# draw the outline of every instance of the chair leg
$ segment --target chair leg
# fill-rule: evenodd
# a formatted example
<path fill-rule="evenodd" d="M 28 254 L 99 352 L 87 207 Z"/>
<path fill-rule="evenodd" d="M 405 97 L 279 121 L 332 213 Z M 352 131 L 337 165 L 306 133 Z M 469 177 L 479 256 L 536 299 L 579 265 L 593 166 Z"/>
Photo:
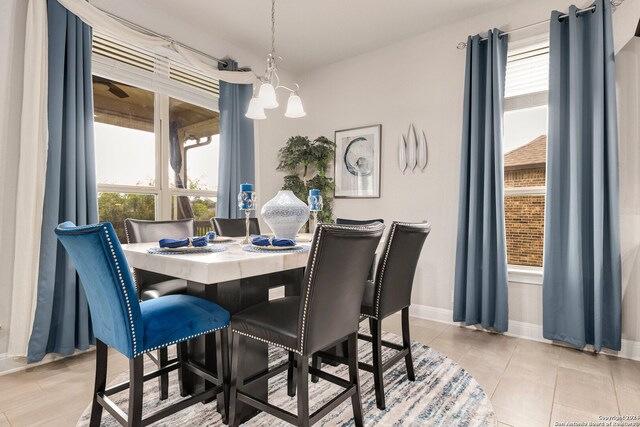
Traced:
<path fill-rule="evenodd" d="M 188 347 L 188 341 L 183 341 L 177 344 L 178 359 L 180 363 L 178 370 L 178 374 L 180 389 L 180 395 L 184 397 L 192 393 L 193 387 L 191 373 L 186 366 L 182 363 L 189 360 Z"/>
<path fill-rule="evenodd" d="M 312 357 L 312 366 L 316 369 L 320 370 L 322 365 L 322 359 L 316 352 Z M 312 374 L 311 379 L 312 383 L 316 383 L 320 380 L 317 376 Z"/>
<path fill-rule="evenodd" d="M 232 350 L 231 355 L 232 358 L 231 363 L 230 388 L 229 409 L 229 427 L 238 427 L 240 423 L 237 414 L 237 398 L 238 384 L 242 385 L 244 380 L 242 377 L 242 371 L 238 368 L 241 361 L 241 357 L 243 338 L 240 334 L 233 334 Z"/>
<path fill-rule="evenodd" d="M 405 361 L 407 373 L 407 376 L 410 381 L 415 381 L 415 376 L 413 363 L 411 351 L 410 328 L 409 323 L 409 308 L 407 307 L 402 310 L 402 329 L 403 347 L 409 351 L 405 357 Z"/>
<path fill-rule="evenodd" d="M 100 340 L 96 340 L 96 366 L 94 388 L 92 403 L 90 423 L 90 427 L 98 427 L 100 424 L 103 407 L 97 402 L 97 393 L 104 393 L 106 386 L 108 354 L 108 346 Z"/>
<path fill-rule="evenodd" d="M 159 395 L 159 400 L 165 400 L 168 398 L 168 394 L 169 380 L 168 373 L 164 373 L 158 377 Z M 158 368 L 164 368 L 168 363 L 168 351 L 167 346 L 158 350 L 157 351 Z"/>
<path fill-rule="evenodd" d="M 223 409 L 221 413 L 224 425 L 228 423 L 229 405 L 229 370 L 228 347 L 228 329 L 226 328 L 215 332 L 216 346 L 217 374 L 218 379 L 223 382 L 222 383 L 223 392 L 218 394 L 217 399 L 222 399 L 222 402 L 218 402 Z"/>
<path fill-rule="evenodd" d="M 383 411 L 385 408 L 385 402 L 384 389 L 382 365 L 381 325 L 381 321 L 371 318 L 370 321 L 370 328 L 372 337 L 373 355 L 373 366 L 374 386 L 375 390 L 377 407 Z"/>
<path fill-rule="evenodd" d="M 347 354 L 349 366 L 349 383 L 356 385 L 356 391 L 352 398 L 352 405 L 354 413 L 354 419 L 356 427 L 361 427 L 364 425 L 363 420 L 363 414 L 362 409 L 360 388 L 358 366 L 358 342 L 357 333 L 351 334 L 348 339 L 348 350 Z"/>
<path fill-rule="evenodd" d="M 307 356 L 295 355 L 297 368 L 296 370 L 297 390 L 297 398 L 298 426 L 303 427 L 310 427 L 309 400 L 308 390 L 309 374 L 309 360 Z"/>
<path fill-rule="evenodd" d="M 288 396 L 293 397 L 296 395 L 296 386 L 295 363 L 295 355 L 293 352 L 289 352 L 288 357 L 287 385 L 287 392 Z"/>
<path fill-rule="evenodd" d="M 129 399 L 128 420 L 127 427 L 138 427 L 142 426 L 143 389 L 143 366 L 143 354 L 130 360 L 130 372 Z"/>

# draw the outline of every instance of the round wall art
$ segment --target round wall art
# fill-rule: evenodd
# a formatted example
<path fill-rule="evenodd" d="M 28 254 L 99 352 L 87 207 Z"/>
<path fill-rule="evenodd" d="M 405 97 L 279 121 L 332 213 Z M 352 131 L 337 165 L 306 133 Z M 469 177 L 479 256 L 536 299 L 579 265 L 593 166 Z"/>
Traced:
<path fill-rule="evenodd" d="M 359 137 L 352 140 L 348 145 L 345 151 L 344 158 L 345 165 L 350 174 L 356 176 L 369 176 L 373 173 L 374 157 L 374 149 L 370 142 L 364 137 Z"/>

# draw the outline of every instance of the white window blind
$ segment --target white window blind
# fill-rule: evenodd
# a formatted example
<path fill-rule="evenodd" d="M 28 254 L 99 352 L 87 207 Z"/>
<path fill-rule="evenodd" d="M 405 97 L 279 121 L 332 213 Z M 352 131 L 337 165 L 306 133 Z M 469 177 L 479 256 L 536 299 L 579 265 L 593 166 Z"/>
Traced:
<path fill-rule="evenodd" d="M 104 57 L 150 72 L 154 72 L 155 66 L 155 57 L 152 55 L 134 47 L 120 42 L 94 31 L 93 36 L 92 54 Z"/>
<path fill-rule="evenodd" d="M 510 98 L 530 94 L 548 91 L 549 65 L 549 50 L 548 43 L 523 50 L 513 52 L 508 55 L 507 64 L 505 88 L 505 98 Z"/>
<path fill-rule="evenodd" d="M 189 67 L 174 61 L 169 61 L 169 78 L 176 81 L 207 92 L 219 95 L 219 81 L 211 77 L 209 77 Z"/>
<path fill-rule="evenodd" d="M 170 58 L 136 47 L 94 30 L 93 35 L 93 73 L 99 76 L 122 81 L 155 92 L 186 100 L 206 108 L 218 110 L 219 83 L 217 79 L 205 75 L 190 65 L 181 63 Z"/>

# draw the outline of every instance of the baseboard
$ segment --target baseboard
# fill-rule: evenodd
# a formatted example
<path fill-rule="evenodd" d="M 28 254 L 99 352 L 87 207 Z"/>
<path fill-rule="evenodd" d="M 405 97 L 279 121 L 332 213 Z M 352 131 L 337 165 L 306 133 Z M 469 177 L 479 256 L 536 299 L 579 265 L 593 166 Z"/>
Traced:
<path fill-rule="evenodd" d="M 509 328 L 505 335 L 535 341 L 553 344 L 553 342 L 544 338 L 543 335 L 542 325 L 531 323 L 509 320 Z M 412 304 L 410 310 L 411 315 L 422 319 L 434 321 L 447 324 L 460 325 L 460 323 L 452 321 L 453 317 L 453 310 L 423 305 Z M 623 339 L 621 343 L 621 350 L 617 352 L 604 349 L 603 353 L 615 356 L 622 358 L 640 361 L 640 342 Z"/>
<path fill-rule="evenodd" d="M 13 373 L 49 363 L 66 358 L 75 356 L 76 355 L 92 351 L 96 348 L 92 347 L 86 350 L 76 350 L 73 355 L 64 356 L 53 354 L 46 354 L 42 361 L 34 363 L 26 364 L 26 358 L 14 358 L 5 353 L 0 354 L 0 377 Z"/>

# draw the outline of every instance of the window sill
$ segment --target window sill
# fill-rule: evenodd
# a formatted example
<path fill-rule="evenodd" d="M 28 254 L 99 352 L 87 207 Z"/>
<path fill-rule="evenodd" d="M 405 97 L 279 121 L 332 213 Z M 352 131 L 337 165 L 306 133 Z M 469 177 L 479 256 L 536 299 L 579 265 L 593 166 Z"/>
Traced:
<path fill-rule="evenodd" d="M 543 281 L 543 271 L 541 267 L 518 266 L 512 265 L 508 265 L 508 281 L 511 283 L 517 283 L 537 285 L 542 285 Z"/>

